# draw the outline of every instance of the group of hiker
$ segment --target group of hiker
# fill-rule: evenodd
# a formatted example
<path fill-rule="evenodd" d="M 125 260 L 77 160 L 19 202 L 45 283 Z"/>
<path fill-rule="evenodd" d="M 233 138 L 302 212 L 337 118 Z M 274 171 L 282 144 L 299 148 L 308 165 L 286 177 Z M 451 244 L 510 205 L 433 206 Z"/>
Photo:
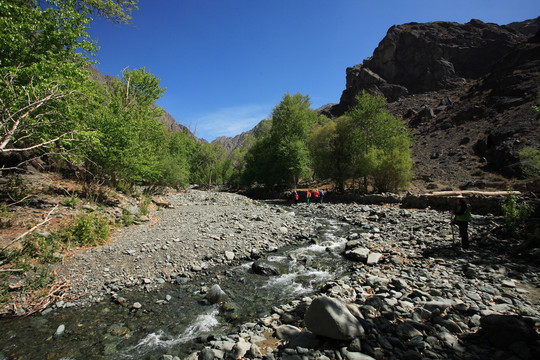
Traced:
<path fill-rule="evenodd" d="M 316 189 L 316 190 L 312 192 L 313 191 L 309 188 L 306 192 L 306 202 L 308 206 L 313 198 L 313 202 L 318 203 L 323 203 L 323 198 L 324 200 L 325 193 L 322 189 L 320 190 Z M 289 194 L 289 204 L 297 204 L 299 203 L 299 199 L 300 197 L 297 190 L 295 190 Z"/>

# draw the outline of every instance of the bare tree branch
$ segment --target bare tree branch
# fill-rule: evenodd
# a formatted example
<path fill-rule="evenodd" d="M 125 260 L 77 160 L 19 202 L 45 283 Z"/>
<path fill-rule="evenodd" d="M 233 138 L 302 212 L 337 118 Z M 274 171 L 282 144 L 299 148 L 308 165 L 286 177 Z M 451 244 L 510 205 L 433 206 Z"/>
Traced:
<path fill-rule="evenodd" d="M 9 247 L 15 243 L 22 238 L 36 230 L 38 228 L 51 220 L 50 216 L 54 210 L 58 209 L 58 204 L 56 204 L 54 208 L 47 214 L 44 220 L 40 223 L 36 225 L 26 232 L 16 238 L 3 248 L 2 247 L 2 251 L 6 250 Z"/>

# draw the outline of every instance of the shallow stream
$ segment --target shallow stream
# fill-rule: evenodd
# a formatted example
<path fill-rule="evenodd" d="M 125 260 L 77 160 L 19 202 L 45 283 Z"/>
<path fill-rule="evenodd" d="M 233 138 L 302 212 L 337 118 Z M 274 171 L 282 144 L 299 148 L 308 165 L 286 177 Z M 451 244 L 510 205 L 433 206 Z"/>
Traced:
<path fill-rule="evenodd" d="M 56 310 L 46 315 L 0 321 L 0 359 L 159 359 L 162 354 L 171 354 L 182 357 L 198 349 L 197 338 L 206 334 L 217 335 L 231 333 L 236 325 L 270 315 L 272 306 L 278 306 L 291 300 L 314 292 L 322 284 L 341 275 L 345 261 L 340 255 L 345 245 L 348 234 L 353 230 L 348 224 L 326 219 L 312 219 L 318 230 L 317 240 L 300 247 L 283 249 L 270 255 L 266 258 L 283 270 L 283 275 L 270 277 L 254 274 L 251 270 L 252 261 L 236 267 L 213 269 L 193 280 L 180 284 L 164 284 L 156 291 L 151 292 L 128 290 L 119 295 L 127 299 L 128 307 L 122 306 L 110 299 L 88 307 Z M 227 307 L 207 304 L 204 300 L 204 290 L 217 283 L 226 292 L 230 300 Z M 143 306 L 137 311 L 130 305 L 138 302 Z M 55 335 L 58 329 L 66 328 L 62 335 Z"/>

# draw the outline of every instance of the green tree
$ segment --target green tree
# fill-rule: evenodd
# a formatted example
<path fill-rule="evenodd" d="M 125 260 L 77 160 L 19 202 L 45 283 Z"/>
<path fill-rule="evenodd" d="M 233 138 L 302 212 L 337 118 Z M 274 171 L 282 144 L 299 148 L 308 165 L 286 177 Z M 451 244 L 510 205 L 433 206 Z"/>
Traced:
<path fill-rule="evenodd" d="M 271 117 L 271 126 L 267 134 L 258 140 L 246 155 L 246 173 L 244 178 L 249 182 L 257 182 L 266 186 L 283 185 L 295 186 L 301 177 L 308 175 L 310 159 L 306 141 L 311 129 L 317 123 L 317 113 L 310 108 L 309 97 L 298 93 L 293 95 L 286 93 L 280 103 L 273 110 Z"/>
<path fill-rule="evenodd" d="M 109 1 L 105 0 L 5 0 L 0 2 L 0 153 L 7 155 L 18 152 L 33 152 L 35 156 L 53 152 L 62 155 L 73 154 L 73 141 L 82 140 L 85 134 L 83 98 L 88 82 L 89 72 L 83 69 L 88 63 L 88 56 L 96 52 L 96 45 L 88 36 L 88 27 L 92 20 L 91 14 L 105 17 L 114 21 L 125 22 L 129 20 L 131 10 L 136 9 L 136 1 L 130 0 Z"/>
<path fill-rule="evenodd" d="M 189 184 L 190 172 L 190 168 L 189 159 L 191 155 L 191 151 L 192 145 L 195 141 L 184 131 L 173 133 L 168 135 L 164 151 L 159 160 L 159 168 L 162 172 L 159 176 L 158 184 L 163 185 L 177 187 L 184 187 Z"/>
<path fill-rule="evenodd" d="M 134 71 L 125 70 L 122 78 L 113 80 L 109 86 L 101 85 L 102 96 L 96 98 L 96 102 L 88 124 L 95 130 L 96 137 L 89 147 L 88 154 L 89 159 L 115 184 L 119 182 L 136 183 L 151 182 L 155 183 L 162 179 L 164 170 L 160 168 L 161 159 L 169 155 L 167 133 L 165 125 L 157 119 L 162 113 L 162 109 L 152 105 L 163 92 L 159 85 L 159 78 L 142 68 Z"/>
<path fill-rule="evenodd" d="M 397 190 L 396 185 L 404 186 L 404 181 L 390 181 L 384 178 L 391 177 L 398 179 L 406 179 L 410 178 L 411 160 L 410 147 L 413 137 L 410 131 L 402 120 L 391 115 L 386 109 L 386 101 L 384 97 L 369 95 L 366 91 L 356 97 L 357 105 L 351 108 L 346 114 L 351 120 L 353 142 L 352 146 L 354 154 L 353 163 L 355 175 L 364 178 L 364 190 L 367 191 L 368 177 L 377 174 L 386 174 L 382 176 L 374 176 L 375 184 L 379 191 L 388 190 Z M 399 163 L 389 160 L 399 152 Z"/>
<path fill-rule="evenodd" d="M 507 189 L 508 193 L 507 199 L 502 205 L 502 210 L 504 214 L 505 222 L 505 231 L 507 235 L 515 237 L 516 236 L 521 236 L 524 234 L 526 222 L 527 220 L 534 210 L 533 206 L 524 202 L 518 203 L 516 197 L 514 190 L 511 187 Z"/>
<path fill-rule="evenodd" d="M 352 122 L 350 118 L 343 116 L 334 121 L 327 122 L 323 125 L 316 127 L 310 137 L 309 144 L 312 166 L 317 178 L 321 180 L 330 179 L 334 182 L 337 190 L 344 190 L 345 186 L 346 180 L 353 177 L 353 151 Z"/>
<path fill-rule="evenodd" d="M 212 144 L 204 143 L 196 143 L 193 148 L 191 154 L 191 183 L 201 184 L 205 184 L 208 186 L 212 186 L 212 178 L 215 173 L 217 162 L 217 154 Z"/>

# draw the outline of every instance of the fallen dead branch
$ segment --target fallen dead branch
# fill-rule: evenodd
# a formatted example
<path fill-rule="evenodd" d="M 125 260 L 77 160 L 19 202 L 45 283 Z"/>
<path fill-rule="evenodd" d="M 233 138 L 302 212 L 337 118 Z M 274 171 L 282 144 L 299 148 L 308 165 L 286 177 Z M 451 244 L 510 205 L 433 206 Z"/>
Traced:
<path fill-rule="evenodd" d="M 507 196 L 511 193 L 516 195 L 520 195 L 522 193 L 518 191 L 487 191 L 467 190 L 461 191 L 442 191 L 430 193 L 422 194 L 425 196 L 450 196 L 469 195 L 473 195 L 494 196 Z"/>
<path fill-rule="evenodd" d="M 44 220 L 16 238 L 6 245 L 2 250 L 3 251 L 18 241 L 34 231 L 38 228 L 51 220 L 50 216 L 54 210 L 58 209 L 58 204 L 56 204 L 54 208 L 47 214 Z"/>

